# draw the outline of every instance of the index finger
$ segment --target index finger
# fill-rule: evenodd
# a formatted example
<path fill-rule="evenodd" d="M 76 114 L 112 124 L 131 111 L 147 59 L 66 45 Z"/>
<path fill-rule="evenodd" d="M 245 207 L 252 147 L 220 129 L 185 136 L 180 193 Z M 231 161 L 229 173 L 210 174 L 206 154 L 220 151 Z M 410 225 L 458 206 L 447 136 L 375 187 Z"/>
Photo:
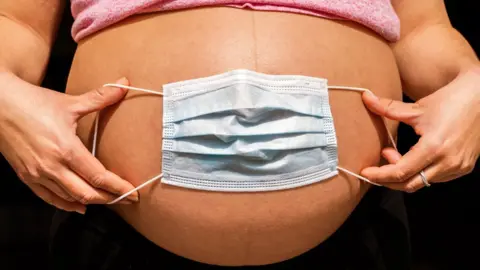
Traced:
<path fill-rule="evenodd" d="M 372 112 L 380 116 L 383 116 L 396 121 L 401 121 L 409 125 L 414 122 L 411 121 L 423 113 L 419 105 L 415 103 L 407 103 L 387 98 L 378 97 L 369 92 L 365 92 L 362 96 L 363 101 L 367 108 Z"/>
<path fill-rule="evenodd" d="M 388 182 L 404 182 L 431 164 L 435 160 L 435 155 L 431 153 L 427 143 L 425 143 L 426 139 L 423 136 L 412 149 L 399 159 L 396 164 L 390 164 L 379 167 L 369 167 L 362 170 L 361 175 L 377 183 Z"/>
<path fill-rule="evenodd" d="M 109 171 L 101 164 L 99 160 L 94 157 L 83 144 L 77 136 L 75 143 L 74 149 L 72 156 L 67 162 L 69 167 L 86 181 L 96 188 L 99 188 L 109 192 L 120 196 L 130 191 L 135 188 L 132 184 L 113 173 Z M 135 201 L 138 201 L 138 192 L 133 192 L 128 198 Z"/>

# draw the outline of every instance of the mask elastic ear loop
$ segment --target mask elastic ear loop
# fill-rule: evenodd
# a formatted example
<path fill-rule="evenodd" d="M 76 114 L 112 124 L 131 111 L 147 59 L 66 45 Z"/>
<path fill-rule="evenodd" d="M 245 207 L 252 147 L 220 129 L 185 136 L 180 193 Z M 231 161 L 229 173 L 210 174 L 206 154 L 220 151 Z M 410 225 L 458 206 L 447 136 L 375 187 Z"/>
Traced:
<path fill-rule="evenodd" d="M 150 179 L 128 192 L 124 194 L 112 201 L 106 204 L 114 204 L 122 200 L 127 197 L 131 194 L 148 185 L 156 181 L 157 180 L 162 178 L 163 173 L 160 174 Z M 105 87 L 114 87 L 126 89 L 136 91 L 148 93 L 156 95 L 163 96 L 163 92 L 159 92 L 147 89 L 122 85 L 120 84 L 113 84 L 109 83 L 102 86 Z M 100 110 L 95 118 L 94 126 L 94 130 L 92 146 L 92 155 L 94 156 L 96 155 L 97 141 L 98 132 L 99 124 L 99 120 L 101 111 Z"/>
<path fill-rule="evenodd" d="M 162 173 L 158 175 L 157 175 L 138 186 L 130 191 L 124 194 L 112 201 L 106 204 L 114 204 L 122 200 L 127 197 L 131 194 L 137 191 L 163 177 L 163 173 Z"/>
<path fill-rule="evenodd" d="M 374 93 L 370 90 L 366 88 L 355 87 L 341 86 L 328 86 L 328 89 L 335 90 L 343 90 L 361 92 L 368 92 L 372 94 Z M 379 184 L 375 183 L 364 177 L 360 175 L 346 169 L 339 166 L 337 166 L 337 169 L 341 171 L 351 175 L 364 181 L 377 186 L 382 186 Z M 394 149 L 398 151 L 396 143 L 393 137 L 393 136 L 389 130 L 387 125 L 386 120 L 383 116 L 380 116 L 383 122 L 387 132 L 390 141 Z"/>

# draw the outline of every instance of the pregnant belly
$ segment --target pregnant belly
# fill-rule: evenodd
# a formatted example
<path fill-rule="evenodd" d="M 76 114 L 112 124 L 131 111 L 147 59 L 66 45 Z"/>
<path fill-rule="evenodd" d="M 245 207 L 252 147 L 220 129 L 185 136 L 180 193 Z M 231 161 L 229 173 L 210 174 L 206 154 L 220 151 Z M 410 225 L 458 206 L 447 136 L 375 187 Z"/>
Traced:
<path fill-rule="evenodd" d="M 122 22 L 80 42 L 72 67 L 67 88 L 68 94 L 80 94 L 126 75 L 132 85 L 161 91 L 163 84 L 183 80 L 208 76 L 236 69 L 248 69 L 264 73 L 305 75 L 329 79 L 329 85 L 343 85 L 369 88 L 378 95 L 399 99 L 401 93 L 400 82 L 394 59 L 388 45 L 372 32 L 352 23 L 338 22 L 296 14 L 251 11 L 228 8 L 204 8 L 192 10 L 138 16 Z M 148 239 L 157 245 L 181 256 L 201 262 L 222 265 L 257 265 L 277 262 L 299 255 L 324 241 L 344 222 L 368 189 L 368 185 L 355 178 L 341 174 L 315 184 L 289 190 L 251 193 L 232 193 L 201 191 L 171 186 L 157 182 L 140 190 L 140 203 L 133 205 L 119 205 L 111 208 Z M 98 147 L 98 157 L 106 167 L 137 186 L 161 171 L 162 113 L 162 97 L 140 95 L 130 92 L 125 101 L 102 112 L 101 131 Z M 380 148 L 388 142 L 381 120 L 369 114 L 362 104 L 359 92 L 330 91 L 330 98 L 338 142 L 339 164 L 357 173 L 364 167 L 380 163 Z M 78 134 L 86 145 L 90 145 L 94 115 L 89 115 L 79 123 Z M 395 133 L 396 123 L 389 123 L 389 128 Z"/>

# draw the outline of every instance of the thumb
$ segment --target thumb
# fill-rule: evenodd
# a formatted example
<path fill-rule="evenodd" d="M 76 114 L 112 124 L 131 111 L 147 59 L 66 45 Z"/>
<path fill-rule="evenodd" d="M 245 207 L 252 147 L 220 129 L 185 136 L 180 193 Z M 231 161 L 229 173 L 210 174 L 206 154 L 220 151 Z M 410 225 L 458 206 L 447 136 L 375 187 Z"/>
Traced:
<path fill-rule="evenodd" d="M 112 105 L 118 102 L 123 99 L 126 94 L 128 90 L 123 88 L 107 86 L 95 89 L 88 92 L 79 96 L 76 100 L 76 105 L 73 111 L 80 117 L 81 117 L 90 113 L 101 110 L 108 106 Z M 125 77 L 116 81 L 115 84 L 119 84 L 129 86 L 129 81 Z"/>
<path fill-rule="evenodd" d="M 413 121 L 420 116 L 423 112 L 422 108 L 416 103 L 406 103 L 386 98 L 381 98 L 376 96 L 372 93 L 368 92 L 364 92 L 362 95 L 362 99 L 366 107 L 373 113 L 394 120 L 403 122 L 410 125 L 413 125 Z"/>

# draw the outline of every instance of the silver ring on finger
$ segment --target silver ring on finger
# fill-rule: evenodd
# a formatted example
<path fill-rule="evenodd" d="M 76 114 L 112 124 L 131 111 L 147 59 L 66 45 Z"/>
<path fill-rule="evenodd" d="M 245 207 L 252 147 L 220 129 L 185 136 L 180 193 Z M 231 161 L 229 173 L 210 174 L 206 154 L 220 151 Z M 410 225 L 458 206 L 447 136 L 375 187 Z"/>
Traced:
<path fill-rule="evenodd" d="M 430 187 L 431 185 L 428 181 L 424 171 L 425 170 L 421 170 L 419 174 L 423 183 L 425 187 Z"/>

